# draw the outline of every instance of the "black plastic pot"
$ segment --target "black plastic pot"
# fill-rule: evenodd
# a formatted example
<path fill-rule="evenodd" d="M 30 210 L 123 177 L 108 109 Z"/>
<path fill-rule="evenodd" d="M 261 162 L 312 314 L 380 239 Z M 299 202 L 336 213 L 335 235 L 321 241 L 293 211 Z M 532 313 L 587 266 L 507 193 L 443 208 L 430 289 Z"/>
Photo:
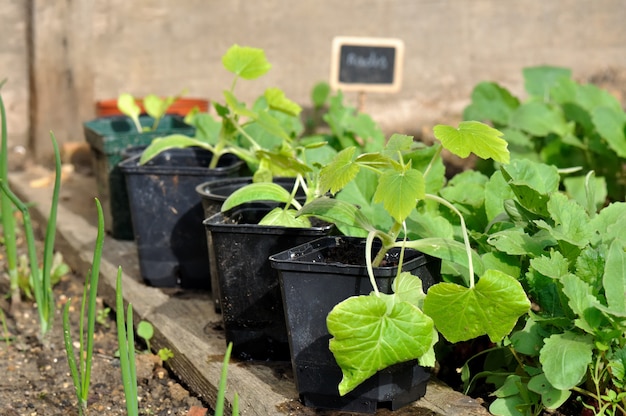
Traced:
<path fill-rule="evenodd" d="M 191 136 L 195 135 L 195 128 L 186 124 L 181 116 L 167 115 L 160 122 L 158 127 L 155 131 L 145 132 L 138 132 L 130 118 L 123 116 L 101 117 L 84 123 L 83 128 L 86 141 L 89 143 L 93 159 L 94 170 L 99 200 L 102 204 L 106 230 L 116 239 L 133 240 L 133 232 L 126 185 L 123 174 L 117 165 L 126 158 L 129 149 L 137 147 L 144 147 L 150 144 L 154 138 L 160 137 L 176 133 Z M 148 116 L 140 116 L 140 124 L 145 127 L 152 126 L 154 120 Z"/>
<path fill-rule="evenodd" d="M 126 178 L 131 214 L 142 277 L 148 284 L 159 287 L 176 287 L 210 289 L 209 264 L 205 234 L 201 224 L 204 218 L 202 204 L 195 190 L 197 184 L 211 180 L 237 175 L 242 165 L 242 161 L 231 155 L 222 155 L 217 169 L 207 169 L 212 157 L 211 152 L 197 148 L 167 150 L 146 164 L 139 166 L 139 154 L 120 163 L 120 167 Z"/>
<path fill-rule="evenodd" d="M 330 233 L 334 228 L 328 225 L 305 228 L 293 228 L 257 225 L 259 221 L 270 209 L 249 207 L 229 211 L 227 215 L 219 212 L 204 221 L 208 235 L 212 236 L 212 243 L 216 268 L 222 314 L 226 338 L 226 342 L 233 342 L 233 354 L 242 359 L 271 360 L 290 360 L 289 346 L 279 283 L 276 271 L 272 269 L 268 259 L 270 255 Z"/>
<path fill-rule="evenodd" d="M 228 178 L 204 182 L 196 187 L 196 191 L 201 198 L 205 219 L 210 217 L 220 212 L 223 202 L 235 191 L 253 182 L 252 177 L 239 177 L 237 178 Z M 207 231 L 207 241 L 209 257 L 212 293 L 216 312 L 221 312 L 218 279 L 218 273 L 216 267 L 216 262 L 213 258 L 215 253 L 212 247 L 211 234 Z M 294 188 L 295 178 L 278 177 L 273 181 L 290 191 Z M 255 202 L 242 205 L 236 208 L 254 207 L 267 208 L 279 205 L 269 201 L 263 202 L 257 201 Z M 297 199 L 304 203 L 305 196 L 298 193 Z"/>
<path fill-rule="evenodd" d="M 278 270 L 283 299 L 291 353 L 291 358 L 296 386 L 302 402 L 307 406 L 348 411 L 374 413 L 378 407 L 386 407 L 394 410 L 424 396 L 430 373 L 418 365 L 416 361 L 398 364 L 382 370 L 345 396 L 340 396 L 337 387 L 342 378 L 342 373 L 329 349 L 329 335 L 326 324 L 326 317 L 335 305 L 352 296 L 371 293 L 372 289 L 365 266 L 335 263 L 329 263 L 333 251 L 348 253 L 351 246 L 357 245 L 360 254 L 365 252 L 364 240 L 347 237 L 324 237 L 270 256 L 271 266 Z M 440 277 L 440 261 L 413 250 L 406 250 L 403 269 L 419 276 L 426 290 Z M 377 267 L 374 271 L 379 290 L 390 294 L 393 280 L 397 273 L 397 267 Z M 393 256 L 398 254 L 395 250 L 388 253 Z"/>

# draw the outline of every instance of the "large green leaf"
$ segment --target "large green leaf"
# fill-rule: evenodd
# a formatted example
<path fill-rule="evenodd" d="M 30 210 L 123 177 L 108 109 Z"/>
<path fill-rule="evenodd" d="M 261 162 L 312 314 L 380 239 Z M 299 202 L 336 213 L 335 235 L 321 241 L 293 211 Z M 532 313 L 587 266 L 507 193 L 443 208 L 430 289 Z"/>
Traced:
<path fill-rule="evenodd" d="M 471 94 L 471 104 L 465 108 L 463 115 L 465 120 L 490 121 L 502 125 L 508 124 L 510 116 L 515 108 L 519 106 L 519 100 L 511 94 L 508 90 L 494 82 L 482 82 L 475 86 Z"/>
<path fill-rule="evenodd" d="M 549 66 L 537 66 L 522 69 L 525 82 L 525 88 L 528 93 L 536 97 L 543 99 L 547 99 L 550 91 L 562 78 L 567 78 L 571 77 L 571 69 Z"/>
<path fill-rule="evenodd" d="M 533 162 L 529 160 L 513 160 L 510 164 L 501 167 L 502 174 L 517 197 L 518 202 L 526 209 L 534 213 L 544 216 L 548 216 L 547 204 L 550 198 L 550 195 L 558 190 L 560 179 L 557 168 L 549 165 Z"/>
<path fill-rule="evenodd" d="M 519 106 L 511 116 L 511 126 L 529 133 L 535 136 L 542 137 L 552 133 L 562 136 L 568 133 L 569 129 L 567 123 L 563 114 L 559 108 L 552 107 L 545 103 L 536 101 L 529 101 Z"/>
<path fill-rule="evenodd" d="M 262 49 L 249 47 L 242 47 L 236 44 L 231 46 L 222 59 L 222 63 L 226 69 L 242 78 L 250 80 L 260 77 L 269 71 L 271 65 L 266 58 L 265 53 Z"/>
<path fill-rule="evenodd" d="M 333 224 L 344 225 L 352 231 L 351 236 L 366 237 L 369 232 L 376 229 L 370 222 L 368 218 L 364 216 L 356 206 L 348 202 L 336 199 L 322 197 L 316 199 L 305 205 L 299 210 L 298 215 L 315 216 Z"/>
<path fill-rule="evenodd" d="M 433 343 L 433 321 L 411 303 L 402 301 L 392 295 L 377 296 L 373 294 L 368 296 L 351 297 L 335 306 L 327 318 L 328 330 L 332 337 L 329 343 L 330 348 L 343 372 L 343 378 L 339 386 L 340 395 L 345 395 L 380 370 L 394 364 L 418 358 L 428 352 Z"/>
<path fill-rule="evenodd" d="M 603 284 L 609 308 L 618 312 L 626 312 L 626 259 L 625 244 L 618 240 L 614 240 L 611 244 L 608 253 L 603 278 Z"/>
<path fill-rule="evenodd" d="M 174 134 L 163 137 L 154 139 L 150 145 L 144 150 L 139 161 L 139 165 L 144 164 L 162 152 L 171 149 L 177 148 L 200 147 L 213 151 L 213 147 L 209 144 L 203 141 L 180 134 Z"/>
<path fill-rule="evenodd" d="M 354 161 L 354 155 L 356 151 L 356 147 L 350 147 L 343 150 L 336 155 L 332 162 L 325 166 L 320 173 L 320 187 L 322 192 L 329 191 L 334 194 L 340 190 L 358 174 L 360 168 Z"/>
<path fill-rule="evenodd" d="M 468 157 L 471 152 L 482 158 L 487 159 L 491 158 L 497 162 L 508 163 L 510 158 L 507 148 L 507 142 L 503 139 L 501 132 L 485 124 L 475 121 L 465 121 L 460 123 L 458 129 L 445 125 L 436 125 L 433 130 L 435 137 L 439 140 L 446 149 L 458 156 L 463 158 Z"/>
<path fill-rule="evenodd" d="M 398 223 L 402 223 L 409 215 L 416 205 L 418 201 L 424 199 L 425 193 L 425 183 L 423 175 L 420 171 L 409 168 L 403 171 L 389 170 L 385 171 L 379 178 L 378 186 L 374 198 L 374 202 L 382 202 L 385 208 Z"/>
<path fill-rule="evenodd" d="M 540 359 L 547 381 L 555 388 L 561 390 L 568 390 L 576 386 L 582 382 L 588 367 L 591 363 L 593 348 L 593 342 L 591 336 L 581 335 L 568 332 L 561 334 L 555 334 L 546 339 L 540 353 Z"/>
<path fill-rule="evenodd" d="M 617 110 L 607 107 L 598 107 L 593 110 L 592 115 L 593 122 L 598 132 L 608 143 L 610 148 L 617 153 L 618 156 L 623 158 L 626 157 L 626 136 L 624 130 L 626 123 L 626 116 L 621 109 Z"/>
<path fill-rule="evenodd" d="M 403 243 L 406 247 L 414 249 L 437 258 L 457 264 L 467 269 L 468 267 L 468 257 L 465 245 L 455 240 L 444 238 L 432 237 L 434 238 L 426 238 L 408 241 Z M 481 275 L 484 271 L 484 267 L 481 258 L 476 252 L 472 250 L 471 255 L 475 273 Z"/>
<path fill-rule="evenodd" d="M 554 387 L 549 383 L 544 373 L 532 377 L 528 383 L 528 389 L 541 395 L 542 404 L 548 409 L 557 409 L 568 400 L 571 395 L 571 390 L 561 390 Z"/>
<path fill-rule="evenodd" d="M 298 116 L 302 110 L 301 106 L 287 98 L 282 90 L 275 87 L 273 88 L 269 88 L 265 91 L 264 95 L 270 108 L 280 111 L 293 116 Z"/>
<path fill-rule="evenodd" d="M 537 256 L 541 255 L 546 247 L 553 245 L 554 241 L 550 239 L 546 239 L 542 235 L 534 236 L 527 234 L 522 228 L 510 228 L 491 234 L 488 239 L 488 243 L 501 251 L 510 255 L 519 256 Z"/>
<path fill-rule="evenodd" d="M 558 193 L 553 193 L 547 205 L 549 214 L 554 222 L 553 226 L 548 228 L 551 235 L 556 239 L 560 241 L 565 241 L 579 247 L 583 247 L 589 243 L 593 236 L 593 230 L 589 223 L 589 217 L 584 208 L 575 201 L 567 198 L 564 194 Z"/>
<path fill-rule="evenodd" d="M 259 225 L 274 226 L 279 226 L 297 228 L 310 228 L 311 224 L 307 217 L 297 217 L 297 211 L 290 209 L 275 208 L 259 221 Z"/>
<path fill-rule="evenodd" d="M 433 319 L 438 330 L 445 338 L 454 343 L 475 338 L 482 335 L 488 335 L 493 342 L 498 342 L 511 332 L 520 316 L 527 312 L 531 306 L 520 283 L 514 278 L 496 270 L 487 270 L 473 288 L 468 288 L 452 283 L 439 283 L 430 288 L 424 302 L 424 312 Z"/>
<path fill-rule="evenodd" d="M 267 182 L 263 182 L 261 183 L 252 183 L 236 190 L 231 194 L 227 198 L 222 205 L 222 211 L 226 211 L 244 203 L 256 201 L 273 201 L 287 203 L 291 200 L 291 194 L 283 187 L 275 183 Z"/>

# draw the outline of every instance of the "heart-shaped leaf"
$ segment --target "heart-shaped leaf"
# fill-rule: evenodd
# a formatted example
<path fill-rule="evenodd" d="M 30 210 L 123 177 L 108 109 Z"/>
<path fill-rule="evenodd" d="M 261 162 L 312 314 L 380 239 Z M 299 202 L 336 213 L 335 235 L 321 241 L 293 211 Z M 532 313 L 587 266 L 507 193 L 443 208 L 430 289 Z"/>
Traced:
<path fill-rule="evenodd" d="M 483 123 L 475 121 L 465 121 L 460 123 L 458 129 L 445 125 L 438 125 L 433 128 L 435 136 L 447 150 L 462 158 L 468 157 L 471 152 L 482 158 L 487 159 L 491 158 L 497 162 L 508 163 L 510 158 L 509 152 L 507 148 L 508 144 L 502 137 L 501 132 Z"/>
<path fill-rule="evenodd" d="M 385 171 L 379 178 L 378 186 L 374 198 L 374 202 L 382 202 L 385 208 L 389 213 L 397 222 L 402 223 L 409 215 L 416 205 L 418 201 L 424 199 L 425 193 L 425 182 L 422 172 L 417 170 L 408 168 L 400 171 L 390 169 Z"/>
<path fill-rule="evenodd" d="M 265 53 L 262 49 L 249 47 L 242 47 L 236 44 L 231 46 L 222 59 L 222 63 L 226 69 L 242 78 L 249 80 L 257 78 L 268 72 L 272 65 L 266 59 Z"/>
<path fill-rule="evenodd" d="M 330 348 L 343 372 L 343 378 L 339 386 L 340 395 L 344 395 L 380 370 L 394 364 L 418 358 L 426 353 L 433 347 L 433 321 L 412 304 L 395 299 L 393 295 L 385 295 L 377 296 L 373 294 L 367 296 L 357 296 L 349 298 L 335 306 L 326 319 L 329 332 L 333 337 L 330 341 Z"/>
<path fill-rule="evenodd" d="M 485 334 L 494 342 L 498 342 L 511 332 L 519 317 L 528 311 L 530 307 L 530 303 L 520 283 L 514 278 L 496 270 L 487 270 L 473 288 L 468 288 L 452 283 L 439 283 L 430 288 L 424 302 L 424 312 L 433 319 L 437 328 L 442 335 L 452 343 L 472 339 Z"/>

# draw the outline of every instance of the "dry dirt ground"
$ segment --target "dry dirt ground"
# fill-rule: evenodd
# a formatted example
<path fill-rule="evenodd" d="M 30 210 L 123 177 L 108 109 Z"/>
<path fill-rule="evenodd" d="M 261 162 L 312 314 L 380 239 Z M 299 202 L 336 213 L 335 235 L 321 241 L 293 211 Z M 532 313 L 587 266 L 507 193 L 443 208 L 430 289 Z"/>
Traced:
<path fill-rule="evenodd" d="M 82 293 L 82 278 L 68 273 L 54 288 L 56 311 L 53 329 L 45 339 L 44 346 L 39 339 L 39 324 L 36 310 L 32 301 L 25 300 L 18 309 L 12 307 L 5 298 L 0 299 L 0 307 L 4 316 L 0 330 L 0 416 L 71 416 L 78 415 L 77 402 L 64 348 L 61 311 L 65 302 L 71 301 L 72 338 L 77 341 L 80 300 Z M 195 397 L 177 380 L 171 377 L 157 356 L 145 352 L 145 345 L 137 344 L 137 367 L 138 391 L 140 415 L 175 415 L 204 416 L 207 412 L 206 406 Z M 116 354 L 118 347 L 115 321 L 110 316 L 104 315 L 101 323 L 97 323 L 94 344 L 94 356 L 88 410 L 90 415 L 127 415 L 121 378 L 120 364 Z M 5 294 L 9 292 L 7 279 L 3 276 L 0 280 L 0 293 Z M 4 258 L 3 247 L 0 252 Z"/>

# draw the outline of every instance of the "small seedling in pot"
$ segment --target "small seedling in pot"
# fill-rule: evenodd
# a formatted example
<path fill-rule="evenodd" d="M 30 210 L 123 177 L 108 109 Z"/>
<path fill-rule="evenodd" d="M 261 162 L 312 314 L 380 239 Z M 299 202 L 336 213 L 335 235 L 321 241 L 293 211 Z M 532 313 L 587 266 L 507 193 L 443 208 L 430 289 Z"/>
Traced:
<path fill-rule="evenodd" d="M 156 95 L 152 94 L 147 95 L 143 100 L 143 105 L 147 114 L 154 119 L 153 125 L 144 127 L 140 123 L 141 108 L 137 103 L 136 99 L 130 93 L 122 93 L 118 98 L 117 104 L 120 111 L 131 119 L 139 132 L 153 131 L 157 129 L 160 121 L 167 112 L 168 108 L 186 92 L 184 91 L 176 96 L 171 96 L 162 98 Z"/>

